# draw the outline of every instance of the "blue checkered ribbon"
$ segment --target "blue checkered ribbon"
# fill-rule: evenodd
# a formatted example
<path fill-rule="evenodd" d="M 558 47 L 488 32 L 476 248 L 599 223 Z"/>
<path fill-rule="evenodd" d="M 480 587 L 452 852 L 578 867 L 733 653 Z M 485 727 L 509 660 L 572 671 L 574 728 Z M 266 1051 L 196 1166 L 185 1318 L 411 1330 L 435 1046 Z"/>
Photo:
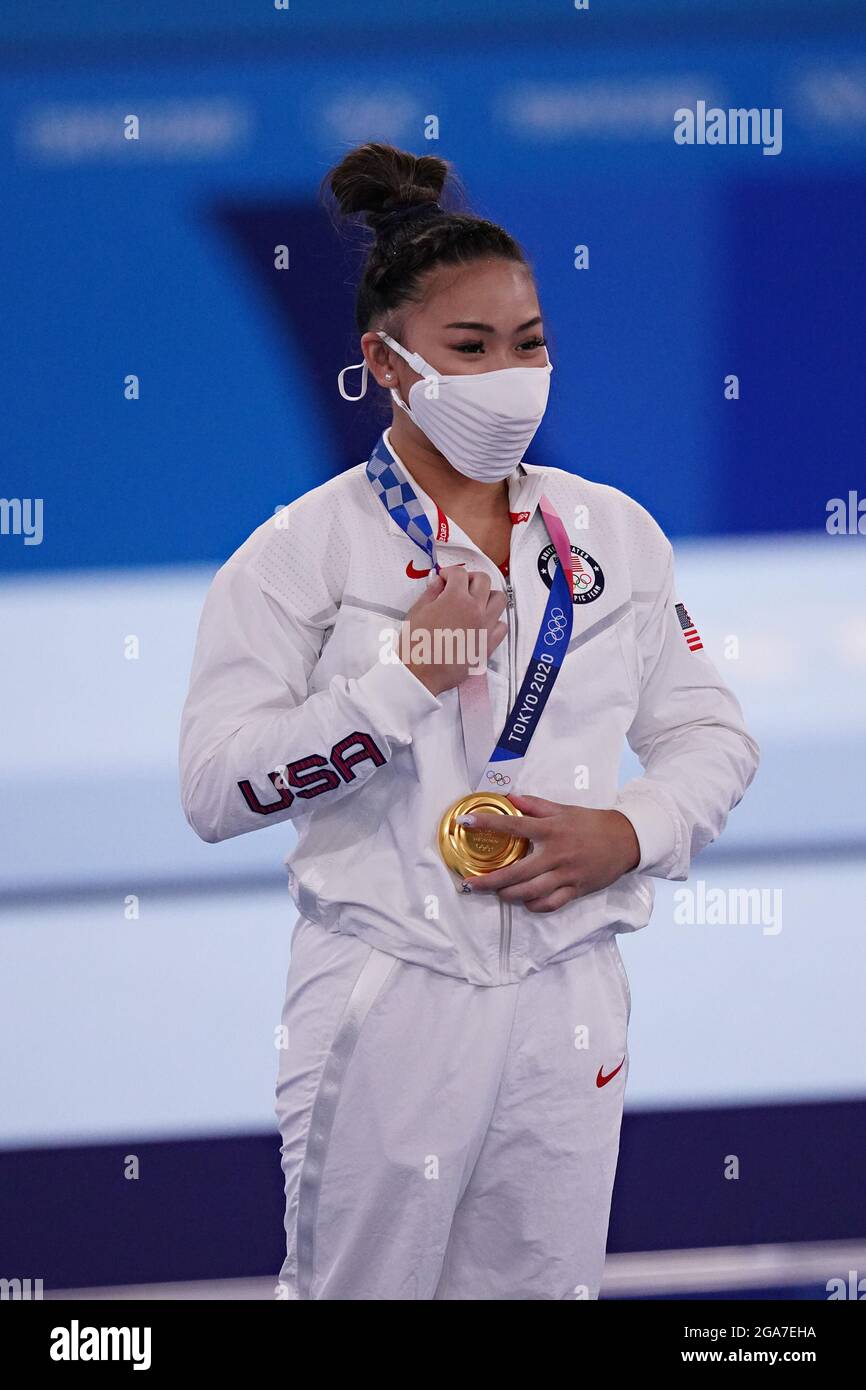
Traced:
<path fill-rule="evenodd" d="M 406 475 L 389 452 L 383 435 L 379 440 L 366 466 L 366 472 L 374 491 L 389 513 L 408 536 L 426 552 L 433 569 L 439 570 L 433 533 L 429 520 L 423 507 Z"/>

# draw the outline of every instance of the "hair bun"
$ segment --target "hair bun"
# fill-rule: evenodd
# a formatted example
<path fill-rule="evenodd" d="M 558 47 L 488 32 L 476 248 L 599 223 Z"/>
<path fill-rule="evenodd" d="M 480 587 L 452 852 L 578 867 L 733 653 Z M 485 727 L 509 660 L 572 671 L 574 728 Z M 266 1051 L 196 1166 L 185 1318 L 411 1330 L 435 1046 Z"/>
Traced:
<path fill-rule="evenodd" d="M 367 226 L 375 231 L 392 214 L 404 208 L 422 209 L 425 204 L 436 205 L 449 172 L 448 163 L 437 156 L 417 156 L 392 146 L 376 143 L 369 143 L 352 150 L 325 178 L 343 217 L 363 216 Z"/>
<path fill-rule="evenodd" d="M 442 213 L 442 209 L 438 201 L 427 201 L 400 203 L 394 208 L 382 214 L 377 223 L 375 232 L 377 240 L 386 238 L 409 222 L 425 221 Z"/>
<path fill-rule="evenodd" d="M 497 258 L 519 264 L 531 275 L 523 249 L 502 227 L 469 211 L 464 191 L 450 164 L 435 155 L 418 156 L 390 145 L 369 142 L 350 151 L 322 180 L 321 193 L 330 213 L 351 220 L 352 242 L 356 241 L 354 219 L 362 219 L 374 236 L 365 249 L 364 263 L 356 295 L 355 318 L 359 334 L 393 323 L 392 313 L 411 300 L 423 299 L 426 273 L 438 267 L 466 266 L 483 258 Z M 447 180 L 447 198 L 440 201 Z"/>

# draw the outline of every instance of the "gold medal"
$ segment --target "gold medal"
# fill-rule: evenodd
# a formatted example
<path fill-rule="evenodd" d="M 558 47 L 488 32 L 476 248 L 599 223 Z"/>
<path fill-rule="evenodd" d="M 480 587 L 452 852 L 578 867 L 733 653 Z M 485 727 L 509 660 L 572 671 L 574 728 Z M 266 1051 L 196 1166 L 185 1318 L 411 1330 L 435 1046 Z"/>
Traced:
<path fill-rule="evenodd" d="M 463 877 L 476 876 L 504 867 L 520 858 L 528 852 L 530 840 L 512 834 L 508 831 L 498 832 L 457 824 L 457 817 L 474 812 L 514 815 L 522 814 L 505 796 L 497 793 L 474 792 L 459 798 L 444 814 L 439 826 L 438 839 L 440 852 L 447 866 Z"/>

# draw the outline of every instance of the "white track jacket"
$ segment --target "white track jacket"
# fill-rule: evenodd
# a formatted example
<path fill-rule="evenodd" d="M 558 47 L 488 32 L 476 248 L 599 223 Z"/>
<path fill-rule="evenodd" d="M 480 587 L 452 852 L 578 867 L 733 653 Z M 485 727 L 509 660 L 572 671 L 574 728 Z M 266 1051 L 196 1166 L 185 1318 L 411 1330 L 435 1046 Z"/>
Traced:
<path fill-rule="evenodd" d="M 546 914 L 502 903 L 495 894 L 461 895 L 437 848 L 438 821 L 451 802 L 471 790 L 456 688 L 435 697 L 394 655 L 394 633 L 426 584 L 428 560 L 376 497 L 361 463 L 308 493 L 264 522 L 214 576 L 200 622 L 180 737 L 181 797 L 186 818 L 203 841 L 215 842 L 290 820 L 298 840 L 287 858 L 290 891 L 300 914 L 332 931 L 348 933 L 387 953 L 484 986 L 506 985 L 575 955 L 608 936 L 646 926 L 652 910 L 654 877 L 685 879 L 693 856 L 718 836 L 755 773 L 759 754 L 734 697 L 721 679 L 675 589 L 671 545 L 648 513 L 622 492 L 557 469 L 520 465 L 508 481 L 513 528 L 508 582 L 458 525 L 445 519 L 402 464 L 431 520 L 441 565 L 464 563 L 509 590 L 508 636 L 489 657 L 488 676 L 495 723 L 489 734 L 491 752 L 531 657 L 556 559 L 537 504 L 543 491 L 551 498 L 567 530 L 575 559 L 574 628 L 567 656 L 511 790 L 567 804 L 619 809 L 633 822 L 641 850 L 639 867 L 608 887 Z M 625 739 L 640 759 L 644 775 L 617 786 Z"/>

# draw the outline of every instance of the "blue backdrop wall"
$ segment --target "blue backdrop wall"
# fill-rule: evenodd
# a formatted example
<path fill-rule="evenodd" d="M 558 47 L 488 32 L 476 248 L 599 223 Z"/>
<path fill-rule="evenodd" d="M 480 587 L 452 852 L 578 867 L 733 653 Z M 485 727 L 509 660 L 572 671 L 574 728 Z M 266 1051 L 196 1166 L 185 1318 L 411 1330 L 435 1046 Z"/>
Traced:
<path fill-rule="evenodd" d="M 862 232 L 866 207 L 863 13 L 847 6 L 823 6 L 820 39 L 801 5 L 615 5 L 589 14 L 543 0 L 531 6 L 474 4 L 468 28 L 464 6 L 437 5 L 435 22 L 422 22 L 420 5 L 389 25 L 387 5 L 363 19 L 341 2 L 277 13 L 260 6 L 63 6 L 63 17 L 12 5 L 3 22 L 0 171 L 7 213 L 0 226 L 5 308 L 0 329 L 6 435 L 1 493 L 44 499 L 44 544 L 0 546 L 0 565 L 28 570 L 222 560 L 273 509 L 368 453 L 378 416 L 343 404 L 334 387 L 338 368 L 357 358 L 350 300 L 358 252 L 339 243 L 315 198 L 320 177 L 351 143 L 375 136 L 453 159 L 478 210 L 505 223 L 525 244 L 536 266 L 555 366 L 551 409 L 531 456 L 620 486 L 646 503 L 673 536 L 823 529 L 827 498 L 846 495 L 859 446 L 866 317 Z M 758 146 L 686 147 L 674 144 L 672 110 L 696 102 L 784 109 L 783 151 L 770 157 Z M 141 140 L 120 139 L 120 120 L 131 111 L 141 118 Z M 274 244 L 290 247 L 290 269 L 273 270 Z M 740 377 L 740 401 L 724 400 L 726 374 Z M 127 374 L 140 377 L 140 400 L 123 398 Z M 589 246 L 589 270 L 574 269 L 576 245 Z"/>

